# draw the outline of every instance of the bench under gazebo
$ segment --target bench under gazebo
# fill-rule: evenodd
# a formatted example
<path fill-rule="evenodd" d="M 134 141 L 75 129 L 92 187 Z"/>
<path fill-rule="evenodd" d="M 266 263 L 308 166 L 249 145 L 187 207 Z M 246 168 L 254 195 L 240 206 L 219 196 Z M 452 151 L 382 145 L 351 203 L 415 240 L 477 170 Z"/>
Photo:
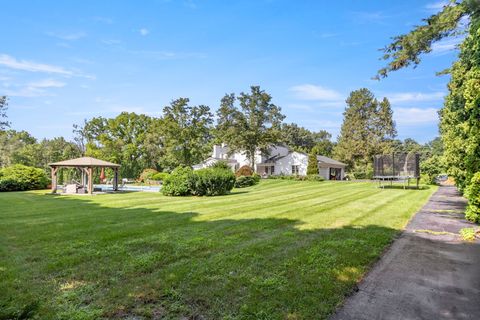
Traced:
<path fill-rule="evenodd" d="M 114 174 L 113 181 L 113 190 L 118 192 L 118 180 L 119 176 L 118 172 L 120 165 L 102 160 L 90 157 L 82 157 L 80 158 L 72 159 L 49 164 L 51 171 L 51 176 L 52 184 L 51 182 L 52 193 L 56 193 L 57 189 L 57 176 L 59 168 L 76 168 L 80 170 L 82 175 L 82 185 L 86 190 L 88 194 L 93 194 L 94 189 L 93 184 L 93 179 L 94 169 L 97 168 L 103 169 L 108 168 L 112 169 Z M 76 192 L 70 192 L 73 193 L 78 193 Z"/>

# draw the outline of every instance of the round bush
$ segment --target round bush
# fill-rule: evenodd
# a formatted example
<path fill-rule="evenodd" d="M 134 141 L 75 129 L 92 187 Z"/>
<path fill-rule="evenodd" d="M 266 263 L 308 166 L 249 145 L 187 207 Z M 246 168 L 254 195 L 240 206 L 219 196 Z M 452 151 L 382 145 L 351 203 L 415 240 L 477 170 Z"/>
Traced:
<path fill-rule="evenodd" d="M 244 165 L 237 170 L 235 174 L 236 177 L 245 176 L 252 176 L 254 173 L 254 171 L 250 166 Z"/>
<path fill-rule="evenodd" d="M 258 183 L 260 181 L 254 176 L 239 176 L 241 177 L 237 177 L 235 183 L 235 188 L 242 188 L 252 186 Z"/>
<path fill-rule="evenodd" d="M 235 184 L 235 176 L 231 170 L 210 168 L 206 168 L 194 172 L 194 177 L 191 191 L 193 195 L 202 196 L 210 196 L 223 195 L 229 193 L 233 188 Z"/>
<path fill-rule="evenodd" d="M 49 180 L 44 170 L 37 168 L 17 164 L 13 166 L 2 169 L 0 175 L 0 191 L 18 191 L 31 190 L 46 189 Z"/>
<path fill-rule="evenodd" d="M 191 187 L 193 183 L 194 176 L 192 168 L 187 167 L 178 167 L 173 170 L 171 174 L 164 179 L 161 190 L 164 195 L 173 196 L 183 196 L 191 194 Z"/>

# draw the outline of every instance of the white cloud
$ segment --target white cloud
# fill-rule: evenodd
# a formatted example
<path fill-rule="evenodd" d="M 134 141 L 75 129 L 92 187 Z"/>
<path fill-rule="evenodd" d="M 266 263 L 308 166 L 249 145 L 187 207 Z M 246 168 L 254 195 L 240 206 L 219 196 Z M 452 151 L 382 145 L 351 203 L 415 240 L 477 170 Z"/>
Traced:
<path fill-rule="evenodd" d="M 399 103 L 423 102 L 432 101 L 440 101 L 444 98 L 445 94 L 444 92 L 421 93 L 419 92 L 406 92 L 404 93 L 398 93 L 384 94 L 392 104 Z"/>
<path fill-rule="evenodd" d="M 457 48 L 459 44 L 463 41 L 463 38 L 455 37 L 457 38 L 451 38 L 442 40 L 438 42 L 433 43 L 432 46 L 432 53 L 438 55 L 444 54 L 449 52 Z"/>
<path fill-rule="evenodd" d="M 285 107 L 288 109 L 294 109 L 304 111 L 313 111 L 313 109 L 310 105 L 300 104 L 290 104 Z"/>
<path fill-rule="evenodd" d="M 438 109 L 432 108 L 421 109 L 419 108 L 394 108 L 394 112 L 393 115 L 394 119 L 398 125 L 403 126 L 408 126 L 423 125 L 429 123 L 434 123 L 438 122 Z"/>
<path fill-rule="evenodd" d="M 15 58 L 5 54 L 0 54 L 0 65 L 3 65 L 9 68 L 19 70 L 33 72 L 37 72 L 54 73 L 64 75 L 72 76 L 73 72 L 58 66 L 38 63 L 30 61 L 24 60 L 18 60 Z"/>
<path fill-rule="evenodd" d="M 442 0 L 440 1 L 429 3 L 425 5 L 425 9 L 426 9 L 433 12 L 437 12 L 441 10 L 445 6 L 449 5 L 449 1 L 445 0 Z"/>
<path fill-rule="evenodd" d="M 139 33 L 143 36 L 145 36 L 149 34 L 149 30 L 145 28 L 141 28 L 139 31 Z"/>
<path fill-rule="evenodd" d="M 102 44 L 103 43 L 107 45 L 118 45 L 122 43 L 122 41 L 114 39 L 105 39 L 107 40 L 102 40 Z"/>
<path fill-rule="evenodd" d="M 310 84 L 303 84 L 301 85 L 297 85 L 290 88 L 289 87 L 289 91 L 293 92 L 295 97 L 298 99 L 305 100 L 330 101 L 342 100 L 343 98 L 341 94 L 336 91 L 322 86 Z"/>
<path fill-rule="evenodd" d="M 68 41 L 73 41 L 78 40 L 87 36 L 88 35 L 84 32 L 64 33 L 62 33 L 48 32 L 47 35 L 53 37 L 63 40 Z"/>
<path fill-rule="evenodd" d="M 53 79 L 44 79 L 42 80 L 30 83 L 29 84 L 28 86 L 36 88 L 60 88 L 65 86 L 66 84 L 63 82 L 58 81 Z"/>
<path fill-rule="evenodd" d="M 181 59 L 194 58 L 199 58 L 201 59 L 206 57 L 206 55 L 202 53 L 188 52 L 176 52 L 166 51 L 146 50 L 135 50 L 131 51 L 127 51 L 130 53 L 145 58 L 161 60 Z"/>
<path fill-rule="evenodd" d="M 58 66 L 40 63 L 35 62 L 26 60 L 19 60 L 13 57 L 6 54 L 0 54 L 0 64 L 11 69 L 32 72 L 36 72 L 54 74 L 62 75 L 68 77 L 76 76 L 77 77 L 82 77 L 90 79 L 95 79 L 95 76 L 91 75 L 84 74 L 75 69 L 75 71 L 66 69 L 62 67 Z"/>

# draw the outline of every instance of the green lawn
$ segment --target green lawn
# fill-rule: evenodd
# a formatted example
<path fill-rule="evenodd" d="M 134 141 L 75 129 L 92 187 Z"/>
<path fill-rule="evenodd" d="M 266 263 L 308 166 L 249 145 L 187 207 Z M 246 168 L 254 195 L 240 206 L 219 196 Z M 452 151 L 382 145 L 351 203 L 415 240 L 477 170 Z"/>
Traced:
<path fill-rule="evenodd" d="M 321 182 L 300 182 L 268 179 L 253 187 L 236 190 L 230 195 L 218 197 L 166 197 L 158 193 L 128 193 L 92 196 L 54 196 L 39 192 L 0 193 L 0 319 L 29 312 L 40 319 L 94 319 L 103 318 L 141 319 L 145 318 L 188 319 L 315 319 L 327 317 L 352 289 L 373 262 L 435 190 L 434 186 L 425 190 L 378 189 L 373 183 Z"/>

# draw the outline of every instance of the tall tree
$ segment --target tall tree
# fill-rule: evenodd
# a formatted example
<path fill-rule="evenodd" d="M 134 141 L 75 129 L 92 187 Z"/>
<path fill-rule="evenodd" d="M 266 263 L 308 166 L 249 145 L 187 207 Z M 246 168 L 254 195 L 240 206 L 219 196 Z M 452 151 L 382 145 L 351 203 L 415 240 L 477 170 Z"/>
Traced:
<path fill-rule="evenodd" d="M 344 112 L 344 118 L 337 144 L 334 151 L 335 156 L 349 165 L 350 168 L 357 166 L 361 166 L 365 169 L 372 161 L 373 155 L 391 151 L 392 140 L 396 135 L 395 123 L 392 118 L 392 112 L 390 104 L 385 97 L 380 103 L 368 89 L 363 88 L 352 92 L 346 101 L 347 106 Z"/>
<path fill-rule="evenodd" d="M 166 166 L 172 169 L 177 165 L 191 166 L 204 160 L 207 155 L 211 152 L 211 146 L 213 123 L 213 115 L 210 111 L 209 107 L 204 105 L 194 106 L 188 106 L 189 98 L 179 98 L 164 108 L 163 113 L 162 126 L 164 149 L 164 162 Z"/>
<path fill-rule="evenodd" d="M 145 137 L 152 120 L 151 118 L 145 115 L 138 115 L 134 113 L 123 112 L 115 118 L 108 119 L 101 117 L 93 118 L 85 123 L 83 128 L 78 128 L 86 138 L 86 155 L 96 157 L 104 160 L 116 162 L 121 164 L 120 174 L 124 177 L 133 178 L 137 178 L 150 161 L 146 156 L 145 147 Z"/>
<path fill-rule="evenodd" d="M 410 65 L 416 65 L 420 63 L 422 54 L 431 52 L 434 43 L 447 37 L 454 36 L 467 29 L 468 33 L 460 47 L 460 54 L 458 59 L 447 72 L 452 75 L 448 85 L 449 93 L 445 100 L 444 106 L 440 113 L 440 131 L 443 142 L 445 163 L 448 164 L 448 173 L 454 177 L 458 187 L 463 190 L 476 172 L 480 171 L 480 110 L 478 106 L 480 98 L 480 2 L 476 0 L 465 0 L 457 2 L 452 1 L 439 12 L 425 19 L 426 24 L 416 27 L 407 34 L 395 37 L 393 42 L 384 49 L 384 59 L 388 61 L 387 66 L 378 71 L 377 78 L 386 77 L 389 73 Z M 465 24 L 460 23 L 463 17 L 468 17 Z"/>
<path fill-rule="evenodd" d="M 249 94 L 242 92 L 237 98 L 233 93 L 225 95 L 222 99 L 220 107 L 217 113 L 217 122 L 216 133 L 218 140 L 227 143 L 231 152 L 240 151 L 245 153 L 252 166 L 255 164 L 255 155 L 257 150 L 264 152 L 268 152 L 268 147 L 272 144 L 277 143 L 280 139 L 280 127 L 282 122 L 285 117 L 281 112 L 281 108 L 271 102 L 272 97 L 258 86 L 252 86 Z M 238 101 L 239 106 L 234 105 Z"/>
<path fill-rule="evenodd" d="M 6 96 L 0 96 L 0 131 L 2 131 L 9 127 L 11 125 L 10 124 L 7 120 L 8 117 L 6 112 L 8 108 L 8 100 Z"/>

